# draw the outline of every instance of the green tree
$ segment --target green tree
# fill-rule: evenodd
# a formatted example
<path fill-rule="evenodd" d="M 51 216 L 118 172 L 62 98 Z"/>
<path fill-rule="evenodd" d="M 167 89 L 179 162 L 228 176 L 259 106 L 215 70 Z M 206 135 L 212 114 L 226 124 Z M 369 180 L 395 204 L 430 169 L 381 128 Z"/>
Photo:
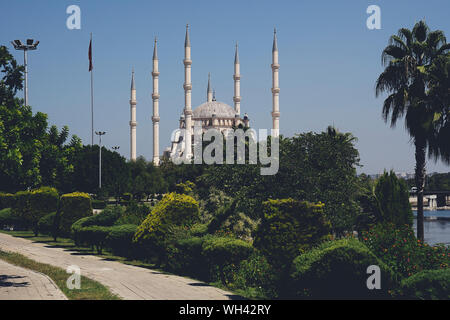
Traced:
<path fill-rule="evenodd" d="M 379 204 L 381 223 L 392 223 L 396 226 L 401 226 L 406 224 L 412 227 L 413 217 L 411 207 L 409 201 L 409 191 L 406 183 L 402 180 L 398 179 L 393 171 L 389 173 L 385 172 L 377 181 L 375 189 L 375 194 Z"/>
<path fill-rule="evenodd" d="M 395 126 L 400 118 L 405 117 L 405 126 L 415 145 L 415 156 L 416 162 L 415 175 L 418 198 L 417 236 L 420 240 L 424 240 L 423 196 L 426 167 L 426 153 L 429 149 L 428 156 L 445 157 L 443 150 L 448 141 L 440 145 L 436 138 L 441 134 L 439 128 L 446 128 L 445 124 L 440 126 L 437 120 L 442 117 L 445 110 L 430 102 L 435 100 L 435 92 L 430 89 L 430 70 L 439 57 L 446 55 L 450 49 L 450 44 L 446 44 L 446 39 L 442 30 L 430 31 L 428 27 L 424 21 L 418 21 L 411 30 L 405 28 L 399 29 L 398 34 L 390 37 L 389 44 L 382 52 L 382 62 L 385 68 L 378 78 L 376 84 L 376 95 L 387 93 L 387 97 L 384 101 L 382 112 L 385 122 L 390 121 L 391 127 Z"/>

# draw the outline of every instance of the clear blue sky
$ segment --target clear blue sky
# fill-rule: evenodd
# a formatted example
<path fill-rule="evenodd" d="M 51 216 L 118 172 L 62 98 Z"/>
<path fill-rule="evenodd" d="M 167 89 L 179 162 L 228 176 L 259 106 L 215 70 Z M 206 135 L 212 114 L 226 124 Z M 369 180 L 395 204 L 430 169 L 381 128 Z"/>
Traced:
<path fill-rule="evenodd" d="M 306 131 L 320 131 L 333 124 L 342 131 L 351 132 L 359 139 L 357 144 L 364 167 L 359 172 L 376 173 L 385 169 L 412 172 L 414 167 L 414 150 L 401 122 L 393 131 L 381 119 L 382 98 L 375 99 L 374 82 L 382 69 L 380 55 L 390 36 L 401 27 L 411 28 L 416 21 L 424 17 L 432 29 L 442 29 L 450 39 L 450 2 L 446 0 L 413 1 L 409 0 L 383 1 L 372 0 L 324 1 L 209 0 L 173 1 L 108 1 L 18 0 L 1 2 L 0 41 L 12 50 L 9 40 L 32 38 L 40 40 L 39 50 L 30 54 L 29 100 L 34 110 L 48 113 L 50 124 L 65 125 L 86 144 L 90 143 L 90 80 L 87 55 L 90 31 L 94 37 L 95 129 L 107 131 L 104 141 L 107 147 L 118 145 L 122 154 L 129 157 L 129 93 L 131 68 L 135 67 L 137 94 L 137 152 L 150 160 L 152 153 L 151 55 L 154 36 L 159 38 L 160 78 L 160 138 L 161 150 L 170 144 L 170 133 L 177 127 L 179 116 L 183 108 L 183 47 L 186 22 L 191 24 L 193 108 L 206 100 L 207 73 L 211 72 L 217 99 L 232 105 L 234 44 L 237 40 L 240 46 L 242 111 L 248 113 L 254 128 L 271 128 L 271 52 L 273 27 L 277 26 L 280 52 L 280 85 L 281 133 L 287 136 Z M 366 29 L 366 8 L 372 4 L 381 6 L 382 30 Z M 75 3 L 81 7 L 81 30 L 67 30 L 66 25 L 66 7 Z M 450 171 L 449 167 L 441 163 L 429 162 L 428 171 Z M 21 52 L 14 52 L 16 59 L 23 63 Z"/>

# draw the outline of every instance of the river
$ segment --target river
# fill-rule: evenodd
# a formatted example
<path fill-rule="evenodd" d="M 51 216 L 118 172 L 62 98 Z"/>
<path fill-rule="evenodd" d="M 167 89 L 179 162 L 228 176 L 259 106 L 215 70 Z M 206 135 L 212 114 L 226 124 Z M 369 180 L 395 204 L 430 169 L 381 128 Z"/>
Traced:
<path fill-rule="evenodd" d="M 425 220 L 424 225 L 425 242 L 431 245 L 439 243 L 450 245 L 450 220 Z M 424 217 L 446 217 L 450 219 L 450 210 L 438 210 L 436 211 L 424 211 Z M 416 219 L 414 219 L 414 230 L 416 230 Z"/>

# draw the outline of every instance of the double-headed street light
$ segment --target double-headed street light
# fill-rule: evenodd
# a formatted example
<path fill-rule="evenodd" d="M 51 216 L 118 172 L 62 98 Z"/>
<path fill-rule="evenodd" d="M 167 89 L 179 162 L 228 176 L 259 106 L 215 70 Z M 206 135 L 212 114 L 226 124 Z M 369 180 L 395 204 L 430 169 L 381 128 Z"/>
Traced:
<path fill-rule="evenodd" d="M 96 131 L 95 134 L 99 136 L 99 189 L 101 189 L 102 185 L 101 168 L 102 161 L 101 160 L 101 151 L 102 145 L 101 143 L 102 135 L 104 135 L 107 133 L 103 131 Z"/>
<path fill-rule="evenodd" d="M 116 153 L 120 148 L 120 146 L 113 146 L 112 148 Z"/>
<path fill-rule="evenodd" d="M 11 42 L 15 49 L 24 51 L 24 58 L 25 76 L 24 81 L 25 79 L 24 90 L 24 103 L 26 107 L 28 104 L 28 70 L 27 55 L 27 51 L 32 50 L 36 50 L 39 43 L 39 41 L 35 41 L 32 39 L 27 39 L 25 44 L 24 44 L 19 40 L 15 40 Z"/>

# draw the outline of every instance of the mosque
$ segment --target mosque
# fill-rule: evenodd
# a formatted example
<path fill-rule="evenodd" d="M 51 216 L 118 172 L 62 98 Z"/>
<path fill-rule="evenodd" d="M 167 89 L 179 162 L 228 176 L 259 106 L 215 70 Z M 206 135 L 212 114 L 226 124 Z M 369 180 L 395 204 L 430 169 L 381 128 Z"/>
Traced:
<path fill-rule="evenodd" d="M 163 156 L 167 157 L 180 156 L 191 158 L 193 153 L 194 133 L 194 125 L 201 125 L 203 132 L 211 128 L 217 129 L 224 133 L 238 127 L 249 127 L 249 118 L 247 114 L 241 117 L 240 74 L 240 63 L 237 43 L 236 45 L 234 61 L 234 86 L 233 107 L 223 102 L 216 101 L 212 88 L 209 74 L 206 99 L 204 103 L 192 110 L 191 101 L 192 86 L 191 81 L 191 45 L 189 33 L 189 28 L 187 24 L 184 47 L 185 51 L 184 61 L 185 77 L 183 86 L 185 94 L 185 106 L 179 121 L 179 130 L 172 137 L 171 146 L 165 150 Z M 153 55 L 153 68 L 152 72 L 153 84 L 152 98 L 153 102 L 153 163 L 159 166 L 161 157 L 159 147 L 159 124 L 160 120 L 159 113 L 159 64 L 156 38 L 155 40 Z M 272 53 L 272 111 L 273 135 L 279 136 L 279 119 L 280 115 L 279 106 L 279 69 L 277 39 L 276 30 L 274 30 Z M 134 75 L 133 70 L 131 84 L 130 115 L 130 161 L 136 161 L 136 93 Z"/>

